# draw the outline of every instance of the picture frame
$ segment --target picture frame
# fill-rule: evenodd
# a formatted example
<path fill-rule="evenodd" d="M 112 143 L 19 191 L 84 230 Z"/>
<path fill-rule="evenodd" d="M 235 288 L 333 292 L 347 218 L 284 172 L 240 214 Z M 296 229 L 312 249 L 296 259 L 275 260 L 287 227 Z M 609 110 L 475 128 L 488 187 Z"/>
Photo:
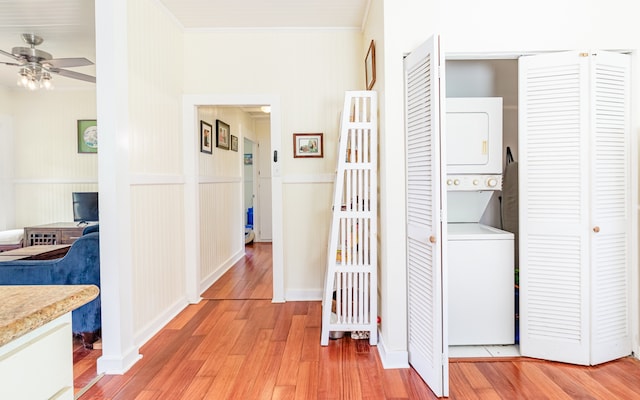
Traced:
<path fill-rule="evenodd" d="M 231 150 L 237 152 L 238 152 L 238 137 L 233 135 L 231 135 Z"/>
<path fill-rule="evenodd" d="M 372 90 L 373 86 L 376 81 L 376 70 L 375 51 L 375 47 L 374 40 L 371 40 L 365 59 L 365 82 L 367 90 Z"/>
<path fill-rule="evenodd" d="M 200 123 L 200 151 L 204 153 L 212 154 L 212 138 L 213 132 L 212 125 L 206 122 L 201 120 Z"/>
<path fill-rule="evenodd" d="M 293 133 L 293 150 L 294 158 L 310 158 L 314 157 L 323 158 L 323 133 Z"/>
<path fill-rule="evenodd" d="M 251 153 L 248 153 L 244 154 L 244 165 L 253 165 L 253 154 Z"/>
<path fill-rule="evenodd" d="M 230 146 L 230 126 L 224 122 L 220 120 L 216 120 L 216 147 L 227 150 L 229 150 Z"/>
<path fill-rule="evenodd" d="M 97 153 L 98 147 L 98 141 L 97 120 L 93 119 L 89 120 L 77 120 L 77 153 Z"/>

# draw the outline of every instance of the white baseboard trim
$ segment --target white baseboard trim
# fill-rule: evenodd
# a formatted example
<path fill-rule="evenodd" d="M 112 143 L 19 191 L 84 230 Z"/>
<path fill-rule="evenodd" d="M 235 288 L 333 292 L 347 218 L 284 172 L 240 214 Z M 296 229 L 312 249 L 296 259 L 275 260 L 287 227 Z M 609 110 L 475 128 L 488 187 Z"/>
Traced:
<path fill-rule="evenodd" d="M 298 290 L 285 290 L 285 297 L 286 301 L 322 301 L 323 294 L 321 290 L 315 290 L 302 289 Z"/>
<path fill-rule="evenodd" d="M 139 352 L 137 348 L 132 348 L 120 357 L 114 357 L 102 356 L 97 359 L 97 374 L 121 375 L 125 373 L 138 361 L 143 357 Z"/>
<path fill-rule="evenodd" d="M 239 261 L 245 256 L 244 249 L 234 255 L 221 265 L 214 271 L 204 278 L 200 283 L 199 294 L 201 295 L 205 291 L 223 275 L 234 265 Z"/>
<path fill-rule="evenodd" d="M 389 351 L 386 346 L 384 342 L 384 338 L 381 331 L 379 329 L 378 334 L 378 343 L 377 347 L 380 358 L 384 369 L 404 369 L 409 368 L 408 357 L 408 351 Z"/>
<path fill-rule="evenodd" d="M 175 302 L 162 313 L 156 317 L 153 321 L 134 335 L 134 343 L 140 348 L 145 344 L 157 333 L 190 304 L 186 296 L 184 296 Z"/>

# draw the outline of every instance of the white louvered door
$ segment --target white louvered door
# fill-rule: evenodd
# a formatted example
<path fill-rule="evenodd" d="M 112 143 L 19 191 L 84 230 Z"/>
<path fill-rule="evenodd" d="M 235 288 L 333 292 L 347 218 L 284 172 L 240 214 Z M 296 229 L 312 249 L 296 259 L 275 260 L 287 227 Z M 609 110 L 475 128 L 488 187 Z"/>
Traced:
<path fill-rule="evenodd" d="M 444 87 L 440 87 L 443 77 L 439 76 L 440 60 L 444 60 L 440 51 L 437 37 L 433 37 L 406 57 L 404 64 L 405 84 L 405 117 L 407 220 L 408 328 L 408 344 L 409 362 L 437 396 L 448 396 L 448 349 L 446 323 L 446 277 L 442 268 L 446 241 L 446 224 L 440 219 L 442 204 L 446 204 L 446 191 L 442 187 L 442 180 L 441 121 Z"/>
<path fill-rule="evenodd" d="M 592 365 L 630 354 L 631 350 L 629 323 L 630 224 L 629 123 L 629 57 L 622 54 L 566 52 L 523 57 L 519 61 L 520 77 L 519 83 L 520 225 L 520 345 L 522 355 L 577 364 Z"/>

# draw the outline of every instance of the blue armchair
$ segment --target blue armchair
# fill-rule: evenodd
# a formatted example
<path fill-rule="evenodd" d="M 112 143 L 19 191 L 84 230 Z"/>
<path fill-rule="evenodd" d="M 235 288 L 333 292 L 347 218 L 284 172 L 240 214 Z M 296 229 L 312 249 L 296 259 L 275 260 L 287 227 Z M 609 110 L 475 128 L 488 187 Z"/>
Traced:
<path fill-rule="evenodd" d="M 61 258 L 50 260 L 21 260 L 0 262 L 0 285 L 59 285 L 92 284 L 100 287 L 99 232 L 91 232 L 83 235 L 72 244 L 67 254 Z M 85 347 L 92 348 L 93 343 L 100 336 L 101 322 L 101 299 L 100 294 L 96 299 L 80 307 L 72 312 L 72 329 L 75 334 L 82 336 Z"/>

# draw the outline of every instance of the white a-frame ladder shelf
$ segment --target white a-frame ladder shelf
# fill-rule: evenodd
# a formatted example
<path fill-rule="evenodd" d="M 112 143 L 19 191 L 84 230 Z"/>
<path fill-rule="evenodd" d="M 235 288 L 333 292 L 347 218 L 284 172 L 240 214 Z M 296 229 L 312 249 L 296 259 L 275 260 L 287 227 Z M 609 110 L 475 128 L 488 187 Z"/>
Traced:
<path fill-rule="evenodd" d="M 324 347 L 328 344 L 330 332 L 356 332 L 360 335 L 368 333 L 370 344 L 377 345 L 377 93 L 372 91 L 347 91 L 345 95 L 344 107 L 341 116 L 340 135 L 336 178 L 334 184 L 332 223 L 330 228 L 323 299 L 321 343 Z"/>

